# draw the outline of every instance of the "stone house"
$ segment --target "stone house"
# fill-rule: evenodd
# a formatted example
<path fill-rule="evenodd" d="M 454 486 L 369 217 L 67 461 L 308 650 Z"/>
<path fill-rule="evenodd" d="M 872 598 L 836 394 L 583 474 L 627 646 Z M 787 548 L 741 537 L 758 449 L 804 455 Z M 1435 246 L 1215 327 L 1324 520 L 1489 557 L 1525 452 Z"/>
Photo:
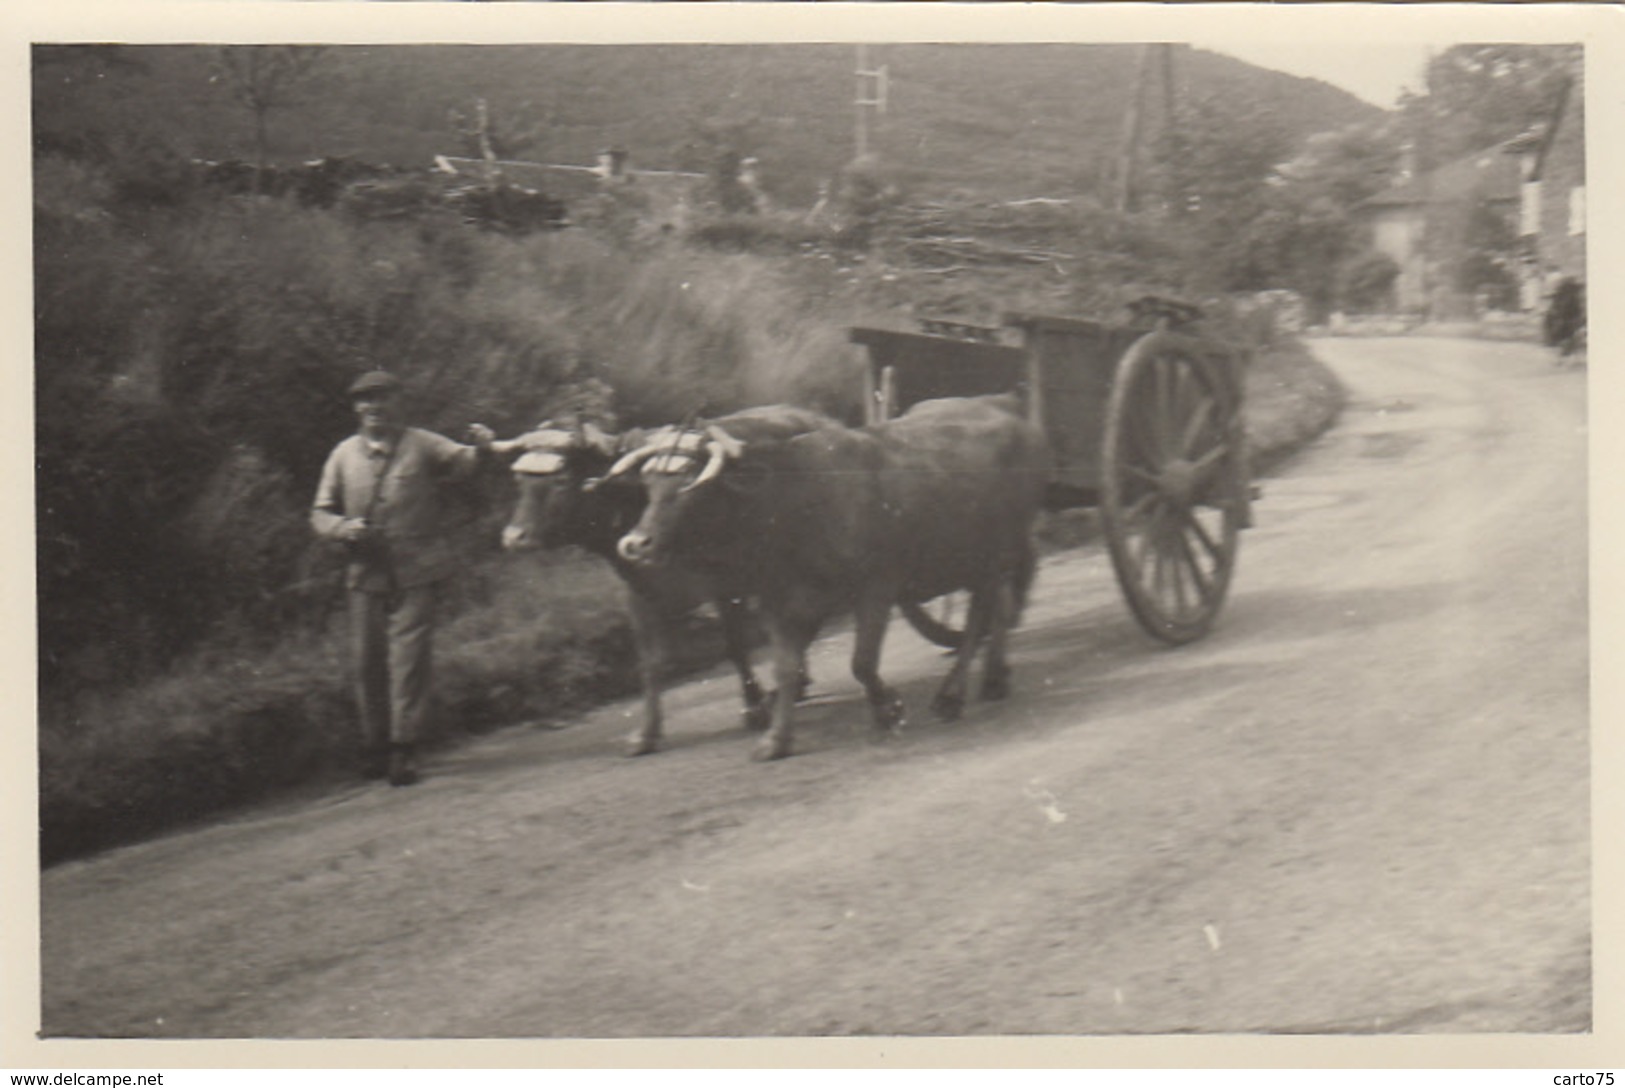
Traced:
<path fill-rule="evenodd" d="M 1372 247 L 1392 258 L 1401 270 L 1394 287 L 1394 307 L 1402 313 L 1424 313 L 1437 308 L 1443 276 L 1430 260 L 1430 249 L 1437 251 L 1439 233 L 1478 210 L 1497 218 L 1511 235 L 1519 219 L 1525 153 L 1518 152 L 1515 140 L 1462 157 L 1426 173 L 1410 177 L 1364 201 L 1354 210 L 1369 228 Z"/>
<path fill-rule="evenodd" d="M 1469 316 L 1474 308 L 1472 299 L 1454 291 L 1436 261 L 1471 212 L 1496 218 L 1511 241 L 1507 255 L 1508 273 L 1517 280 L 1517 307 L 1529 313 L 1542 309 L 1553 282 L 1564 276 L 1585 279 L 1585 189 L 1583 77 L 1577 69 L 1565 85 L 1549 119 L 1531 131 L 1446 164 L 1426 174 L 1407 177 L 1354 209 L 1369 229 L 1372 247 L 1390 256 L 1401 268 L 1392 300 L 1397 311 L 1445 317 Z"/>
<path fill-rule="evenodd" d="M 1576 71 L 1563 89 L 1552 117 L 1535 144 L 1523 181 L 1519 233 L 1526 265 L 1524 301 L 1526 309 L 1538 309 L 1553 282 L 1564 277 L 1586 281 L 1586 188 L 1583 74 Z"/>

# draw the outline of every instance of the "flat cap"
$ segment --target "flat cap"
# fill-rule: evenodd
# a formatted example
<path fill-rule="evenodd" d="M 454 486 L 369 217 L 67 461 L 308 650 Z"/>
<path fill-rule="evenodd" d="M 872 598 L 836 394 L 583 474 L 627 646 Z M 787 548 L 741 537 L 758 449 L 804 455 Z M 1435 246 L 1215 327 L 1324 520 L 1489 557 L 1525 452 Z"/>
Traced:
<path fill-rule="evenodd" d="M 383 370 L 374 370 L 363 374 L 354 381 L 347 392 L 352 399 L 366 393 L 387 392 L 399 392 L 403 387 L 403 382 L 395 375 Z"/>

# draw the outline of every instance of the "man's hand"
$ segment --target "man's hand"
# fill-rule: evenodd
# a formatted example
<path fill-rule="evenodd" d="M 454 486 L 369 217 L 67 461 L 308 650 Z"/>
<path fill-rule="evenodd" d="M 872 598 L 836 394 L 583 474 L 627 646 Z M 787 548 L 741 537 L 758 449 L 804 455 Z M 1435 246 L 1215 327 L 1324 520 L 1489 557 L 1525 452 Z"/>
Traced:
<path fill-rule="evenodd" d="M 334 538 L 343 543 L 357 543 L 366 539 L 375 532 L 364 518 L 345 518 L 334 531 Z"/>
<path fill-rule="evenodd" d="M 479 423 L 470 424 L 468 431 L 469 442 L 482 451 L 489 451 L 495 438 L 495 432 L 486 425 Z"/>

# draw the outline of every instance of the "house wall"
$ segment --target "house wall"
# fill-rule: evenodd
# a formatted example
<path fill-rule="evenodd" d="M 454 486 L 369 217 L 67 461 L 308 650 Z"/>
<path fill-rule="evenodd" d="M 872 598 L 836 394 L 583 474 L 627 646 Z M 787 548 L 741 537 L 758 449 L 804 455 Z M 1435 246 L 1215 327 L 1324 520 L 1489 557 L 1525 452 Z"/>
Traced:
<path fill-rule="evenodd" d="M 1400 268 L 1400 274 L 1395 283 L 1395 306 L 1401 311 L 1416 311 L 1426 307 L 1425 272 L 1421 253 L 1424 224 L 1421 209 L 1416 207 L 1388 207 L 1377 210 L 1371 217 L 1372 243 L 1374 248 L 1392 258 Z"/>
<path fill-rule="evenodd" d="M 1583 85 L 1577 83 L 1572 89 L 1542 167 L 1540 190 L 1540 231 L 1537 243 L 1540 263 L 1563 274 L 1585 279 L 1586 239 L 1584 218 L 1585 186 Z"/>

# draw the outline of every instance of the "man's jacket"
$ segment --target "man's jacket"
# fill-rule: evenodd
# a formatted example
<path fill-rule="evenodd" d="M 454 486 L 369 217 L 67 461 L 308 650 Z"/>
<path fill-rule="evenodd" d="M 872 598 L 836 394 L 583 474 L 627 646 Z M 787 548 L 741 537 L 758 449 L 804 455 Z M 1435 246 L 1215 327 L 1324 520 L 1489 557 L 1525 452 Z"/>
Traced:
<path fill-rule="evenodd" d="M 347 587 L 378 592 L 427 584 L 452 576 L 461 564 L 456 531 L 460 526 L 450 524 L 449 485 L 474 474 L 480 451 L 420 428 L 405 428 L 393 449 L 375 445 L 361 434 L 352 435 L 334 449 L 324 466 L 311 514 L 312 528 L 323 539 L 337 539 L 338 528 L 346 518 L 367 518 L 376 535 L 371 545 L 349 548 Z"/>

